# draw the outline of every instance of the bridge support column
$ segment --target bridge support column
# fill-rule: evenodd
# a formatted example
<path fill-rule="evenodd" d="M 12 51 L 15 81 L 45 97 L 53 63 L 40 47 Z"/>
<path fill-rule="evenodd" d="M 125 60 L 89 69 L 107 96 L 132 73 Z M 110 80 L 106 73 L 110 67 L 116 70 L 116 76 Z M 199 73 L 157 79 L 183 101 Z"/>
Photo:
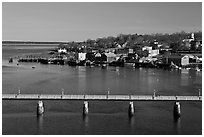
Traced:
<path fill-rule="evenodd" d="M 38 101 L 37 106 L 37 114 L 38 116 L 43 114 L 44 112 L 44 106 L 43 101 Z"/>
<path fill-rule="evenodd" d="M 181 115 L 181 108 L 180 103 L 181 102 L 177 101 L 174 103 L 174 107 L 173 111 L 174 117 L 179 118 Z"/>
<path fill-rule="evenodd" d="M 129 111 L 128 109 L 129 116 L 133 116 L 135 111 L 134 109 L 134 105 L 132 101 L 131 101 L 129 105 Z"/>
<path fill-rule="evenodd" d="M 83 110 L 83 115 L 87 115 L 88 113 L 88 101 L 84 101 Z"/>

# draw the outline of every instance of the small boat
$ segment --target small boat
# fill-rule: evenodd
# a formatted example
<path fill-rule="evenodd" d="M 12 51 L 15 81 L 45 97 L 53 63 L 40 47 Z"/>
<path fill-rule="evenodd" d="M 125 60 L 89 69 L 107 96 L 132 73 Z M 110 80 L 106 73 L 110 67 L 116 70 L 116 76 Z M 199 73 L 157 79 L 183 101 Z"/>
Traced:
<path fill-rule="evenodd" d="M 37 66 L 32 66 L 33 69 L 37 68 L 35 67 Z"/>

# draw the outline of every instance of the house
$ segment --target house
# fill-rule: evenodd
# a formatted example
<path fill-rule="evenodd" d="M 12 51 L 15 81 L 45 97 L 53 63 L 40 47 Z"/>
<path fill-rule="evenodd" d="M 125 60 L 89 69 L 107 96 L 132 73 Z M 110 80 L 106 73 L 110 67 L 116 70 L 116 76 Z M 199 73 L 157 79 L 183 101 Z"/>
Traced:
<path fill-rule="evenodd" d="M 184 39 L 183 42 L 189 42 L 190 44 L 190 42 L 195 40 L 194 33 L 192 33 L 190 38 L 188 39 Z"/>
<path fill-rule="evenodd" d="M 129 53 L 133 53 L 133 49 L 129 48 L 128 54 Z"/>
<path fill-rule="evenodd" d="M 149 56 L 155 56 L 159 54 L 159 49 L 155 49 L 153 50 L 149 50 Z"/>
<path fill-rule="evenodd" d="M 172 64 L 173 63 L 178 66 L 181 66 L 181 60 L 182 56 L 180 55 L 165 55 L 163 58 L 163 63 L 166 64 Z"/>
<path fill-rule="evenodd" d="M 184 55 L 167 55 L 163 58 L 163 62 L 166 64 L 170 64 L 173 63 L 177 65 L 178 66 L 185 66 L 190 64 L 191 63 L 196 63 L 196 61 L 197 61 L 195 56 L 188 54 Z"/>
<path fill-rule="evenodd" d="M 189 65 L 191 63 L 197 63 L 198 60 L 197 57 L 190 54 L 188 54 L 184 55 L 181 59 L 181 64 L 182 66 Z"/>
<path fill-rule="evenodd" d="M 114 52 L 119 48 L 109 48 L 104 50 L 106 51 L 104 52 L 108 52 L 106 53 L 110 52 Z"/>
<path fill-rule="evenodd" d="M 86 56 L 86 60 L 93 61 L 94 61 L 95 57 L 94 53 L 90 52 L 87 52 Z"/>
<path fill-rule="evenodd" d="M 189 64 L 189 56 L 183 56 L 181 59 L 181 65 L 184 66 Z"/>
<path fill-rule="evenodd" d="M 86 60 L 86 53 L 78 53 L 78 58 L 76 58 L 80 61 L 82 61 Z"/>
<path fill-rule="evenodd" d="M 198 46 L 200 44 L 196 45 L 197 44 L 194 36 L 194 33 L 192 33 L 190 38 L 189 39 L 185 39 L 182 41 L 185 46 L 186 47 L 191 48 L 192 45 L 194 45 Z"/>
<path fill-rule="evenodd" d="M 142 51 L 146 50 L 150 51 L 148 50 L 152 50 L 152 47 L 147 46 L 143 46 L 145 47 L 142 47 Z"/>
<path fill-rule="evenodd" d="M 106 61 L 109 63 L 113 61 L 116 61 L 116 56 L 117 58 L 116 54 L 109 52 L 110 53 L 105 53 L 106 59 L 107 57 Z"/>
<path fill-rule="evenodd" d="M 65 48 L 61 49 L 63 48 L 59 48 L 58 51 L 58 53 L 67 53 L 67 50 Z"/>
<path fill-rule="evenodd" d="M 96 53 L 95 56 L 94 61 L 97 62 L 101 62 L 102 58 L 101 60 L 101 54 L 100 53 Z"/>
<path fill-rule="evenodd" d="M 159 49 L 153 49 L 153 48 L 148 46 L 144 46 L 142 49 L 142 51 L 148 51 L 148 56 L 150 57 L 155 56 L 159 54 Z"/>
<path fill-rule="evenodd" d="M 138 60 L 138 55 L 133 53 L 129 53 L 127 57 L 125 59 L 127 63 L 132 63 L 136 62 L 137 58 Z"/>

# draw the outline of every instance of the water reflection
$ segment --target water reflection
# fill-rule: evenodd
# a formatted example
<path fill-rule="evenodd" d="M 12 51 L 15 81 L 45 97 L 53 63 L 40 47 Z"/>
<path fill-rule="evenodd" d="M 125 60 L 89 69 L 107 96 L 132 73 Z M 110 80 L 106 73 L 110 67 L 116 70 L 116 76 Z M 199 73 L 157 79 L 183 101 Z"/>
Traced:
<path fill-rule="evenodd" d="M 134 115 L 128 115 L 128 123 L 130 134 L 134 134 L 135 130 L 135 119 Z"/>
<path fill-rule="evenodd" d="M 129 114 L 128 118 L 130 127 L 132 128 L 134 126 L 134 122 L 135 122 L 134 116 L 130 116 Z"/>
<path fill-rule="evenodd" d="M 181 71 L 181 85 L 184 86 L 188 86 L 189 85 L 189 81 L 191 77 L 189 77 L 189 70 L 183 69 Z"/>
<path fill-rule="evenodd" d="M 83 115 L 83 119 L 84 127 L 84 133 L 87 134 L 88 134 L 89 120 L 89 119 L 88 115 Z"/>
<path fill-rule="evenodd" d="M 181 134 L 181 118 L 177 116 L 174 116 L 174 124 L 175 130 L 177 134 Z"/>
<path fill-rule="evenodd" d="M 38 134 L 42 134 L 43 130 L 43 121 L 44 117 L 43 119 L 43 114 L 41 115 L 37 115 L 37 128 Z"/>

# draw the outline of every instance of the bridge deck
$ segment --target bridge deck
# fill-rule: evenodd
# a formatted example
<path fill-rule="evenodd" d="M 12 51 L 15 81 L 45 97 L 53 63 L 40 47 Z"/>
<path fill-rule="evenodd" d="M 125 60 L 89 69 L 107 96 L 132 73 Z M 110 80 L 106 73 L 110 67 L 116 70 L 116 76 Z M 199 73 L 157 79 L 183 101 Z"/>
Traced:
<path fill-rule="evenodd" d="M 175 100 L 182 101 L 201 101 L 203 97 L 199 96 L 161 96 L 143 95 L 71 95 L 47 94 L 8 94 L 2 94 L 2 100 L 102 100 L 109 101 L 107 100 L 114 101 L 177 101 Z"/>

